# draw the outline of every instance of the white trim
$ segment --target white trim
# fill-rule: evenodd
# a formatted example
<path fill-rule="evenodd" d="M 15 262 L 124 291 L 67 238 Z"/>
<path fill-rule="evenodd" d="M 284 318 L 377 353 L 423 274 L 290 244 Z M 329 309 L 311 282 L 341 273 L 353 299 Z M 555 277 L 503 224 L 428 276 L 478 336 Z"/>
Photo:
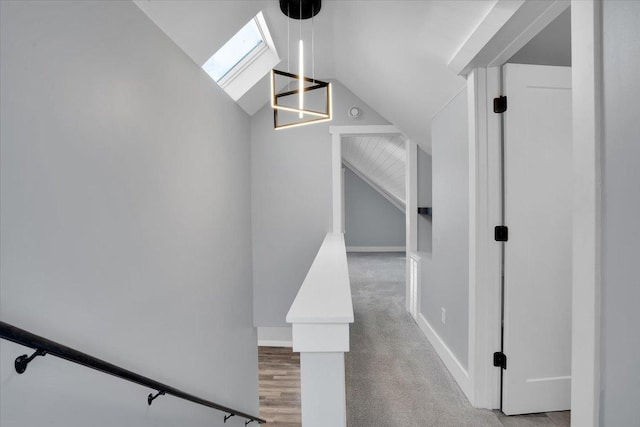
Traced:
<path fill-rule="evenodd" d="M 468 366 L 471 380 L 474 384 L 469 388 L 473 390 L 472 396 L 468 396 L 471 403 L 475 406 L 477 396 L 475 390 L 478 383 L 476 371 L 481 365 L 475 359 L 476 354 L 480 354 L 475 347 L 482 347 L 482 343 L 476 335 L 485 329 L 476 325 L 476 317 L 484 312 L 484 307 L 477 307 L 478 296 L 482 293 L 476 291 L 483 280 L 482 274 L 485 266 L 483 260 L 476 259 L 484 253 L 476 246 L 481 240 L 482 227 L 478 223 L 484 219 L 484 211 L 481 207 L 485 201 L 482 183 L 483 179 L 484 159 L 480 154 L 487 141 L 486 134 L 487 112 L 485 107 L 486 103 L 486 69 L 473 69 L 467 77 L 468 126 L 469 196 L 469 259 L 468 282 Z"/>
<path fill-rule="evenodd" d="M 396 134 L 404 136 L 400 130 L 394 126 L 390 125 L 365 125 L 361 126 L 329 126 L 329 133 L 332 135 L 361 135 L 384 134 Z"/>
<path fill-rule="evenodd" d="M 489 67 L 497 67 L 501 66 L 505 63 L 523 47 L 545 28 L 561 14 L 570 7 L 570 0 L 556 0 L 550 1 L 529 1 L 525 3 L 525 7 L 521 8 L 517 17 L 519 20 L 514 22 L 510 22 L 514 27 L 514 37 L 512 41 L 505 46 L 501 50 L 487 65 Z"/>
<path fill-rule="evenodd" d="M 600 312 L 601 294 L 600 260 L 601 183 L 600 179 L 601 161 L 601 114 L 599 110 L 601 94 L 601 15 L 600 2 L 595 0 L 572 0 L 572 32 L 574 163 L 575 182 L 574 191 L 572 354 L 572 424 L 588 427 L 597 426 L 599 422 L 600 362 Z M 457 73 L 466 74 L 473 68 L 501 64 L 518 45 L 527 42 L 547 22 L 566 9 L 566 2 L 512 2 L 501 0 L 456 55 L 449 65 Z M 491 271 L 492 261 L 481 257 L 482 221 L 479 215 L 475 224 L 475 260 L 490 269 L 483 271 L 479 265 L 475 266 L 478 276 L 474 295 L 470 295 L 470 304 L 475 305 L 475 333 L 470 335 L 470 373 L 475 382 L 475 406 L 491 405 L 493 381 L 489 375 L 483 375 L 481 370 L 487 370 L 486 363 L 480 363 L 481 356 L 492 343 L 490 324 L 481 322 L 478 317 L 482 310 L 487 310 L 493 297 L 489 288 L 482 291 L 483 275 L 487 280 L 496 273 Z M 537 16 L 531 16 L 531 9 L 525 14 L 530 17 L 529 22 L 516 27 L 506 28 L 508 24 L 525 4 L 529 7 L 546 6 Z M 491 123 L 490 115 L 486 120 L 488 136 L 479 131 L 475 148 L 483 135 L 490 141 L 495 139 L 491 133 L 496 131 L 496 125 Z M 488 182 L 488 215 L 498 205 L 490 199 L 495 183 Z M 482 120 L 483 112 L 477 109 L 469 120 Z M 481 199 L 480 187 L 475 187 L 470 197 Z M 505 7 L 502 17 L 498 16 L 498 7 Z M 487 162 L 494 158 L 489 147 Z M 479 169 L 474 171 L 476 177 L 483 176 Z M 480 85 L 482 80 L 472 75 L 473 79 Z M 483 340 L 481 328 L 487 331 Z M 483 156 L 479 151 L 476 155 L 480 160 Z M 477 357 L 472 357 L 473 348 Z M 480 58 L 482 50 L 486 55 Z M 490 78 L 486 83 L 492 85 Z"/>
<path fill-rule="evenodd" d="M 414 321 L 418 322 L 418 317 L 422 310 L 422 281 L 423 259 L 423 253 L 417 252 L 407 252 L 407 258 L 414 260 L 417 264 L 417 277 L 416 302 L 416 310 L 415 315 L 410 310 L 410 313 L 414 319 Z"/>
<path fill-rule="evenodd" d="M 329 126 L 329 132 L 332 136 L 332 170 L 333 184 L 332 189 L 333 211 L 333 228 L 334 232 L 344 232 L 344 224 L 342 216 L 343 208 L 341 173 L 342 165 L 341 140 L 343 135 L 364 135 L 387 134 L 395 134 L 403 136 L 407 142 L 409 148 L 410 142 L 403 133 L 398 130 L 395 126 L 389 125 L 366 125 L 364 126 Z M 417 224 L 417 203 L 413 205 L 415 213 L 415 224 Z M 405 293 L 405 306 L 408 310 L 408 293 Z M 415 157 L 417 157 L 417 145 L 414 144 L 416 152 Z M 407 248 L 410 248 L 410 241 L 407 241 Z M 415 239 L 417 244 L 417 230 Z M 405 268 L 408 269 L 408 261 Z M 408 279 L 405 285 L 408 286 Z"/>
<path fill-rule="evenodd" d="M 499 116 L 493 113 L 491 109 L 492 99 L 501 93 L 499 68 L 481 68 L 472 70 L 467 77 L 469 120 L 469 200 L 470 204 L 469 243 L 469 373 L 473 383 L 473 405 L 480 408 L 496 409 L 500 407 L 500 372 L 492 365 L 492 353 L 500 350 L 501 334 L 501 256 L 500 245 L 494 241 L 491 231 L 501 220 L 501 174 L 500 123 Z"/>
<path fill-rule="evenodd" d="M 257 21 L 258 27 L 261 33 L 263 40 L 268 47 L 275 55 L 279 57 L 276 46 L 269 30 L 269 27 L 263 14 L 261 10 L 254 18 Z"/>
<path fill-rule="evenodd" d="M 286 326 L 284 327 L 257 327 L 258 346 L 283 347 L 292 347 L 292 330 L 291 326 Z"/>
<path fill-rule="evenodd" d="M 349 252 L 405 252 L 407 247 L 403 246 L 347 246 L 346 251 Z"/>
<path fill-rule="evenodd" d="M 275 347 L 284 347 L 291 348 L 294 346 L 293 345 L 292 341 L 288 341 L 268 340 L 258 340 L 258 346 Z"/>
<path fill-rule="evenodd" d="M 405 231 L 406 235 L 405 242 L 407 252 L 417 252 L 418 240 L 418 233 L 417 229 L 418 215 L 417 210 L 418 206 L 417 173 L 417 167 L 418 147 L 415 142 L 407 139 L 405 143 L 406 160 L 405 169 Z M 410 278 L 410 262 L 407 258 L 405 270 L 405 306 L 407 311 L 410 312 L 411 301 Z"/>
<path fill-rule="evenodd" d="M 254 21 L 259 32 L 263 43 L 260 47 L 256 46 L 242 59 L 229 70 L 227 72 L 217 83 L 222 89 L 226 90 L 229 85 L 258 59 L 265 53 L 270 52 L 279 60 L 280 59 L 275 45 L 272 38 L 267 23 L 261 10 L 251 19 Z M 211 56 L 210 60 L 216 54 Z M 232 38 L 236 36 L 236 32 Z"/>
<path fill-rule="evenodd" d="M 346 230 L 346 192 L 345 188 L 346 188 L 345 176 L 346 168 L 341 166 L 341 218 L 342 228 L 343 234 Z"/>
<path fill-rule="evenodd" d="M 496 144 L 499 140 L 500 124 L 495 115 L 491 113 L 491 99 L 501 93 L 499 73 L 494 67 L 500 66 L 536 35 L 549 23 L 570 6 L 569 0 L 519 1 L 499 0 L 482 22 L 453 58 L 449 65 L 457 74 L 468 75 L 470 142 L 470 236 L 469 331 L 469 375 L 473 388 L 468 395 L 476 407 L 499 408 L 499 370 L 495 370 L 490 362 L 491 354 L 499 348 L 500 324 L 498 316 L 500 304 L 500 276 L 499 249 L 492 240 L 491 231 L 499 222 L 501 205 L 499 168 L 500 150 Z M 571 37 L 575 44 L 584 39 L 574 33 Z"/>
<path fill-rule="evenodd" d="M 418 315 L 417 323 L 427 339 L 435 349 L 438 355 L 454 378 L 455 380 L 462 390 L 467 398 L 471 401 L 471 394 L 472 390 L 471 381 L 468 373 L 453 353 L 420 312 Z"/>
<path fill-rule="evenodd" d="M 292 327 L 294 347 L 292 351 L 301 353 L 306 352 L 312 352 L 316 353 L 321 352 L 349 352 L 350 348 L 349 333 L 349 323 L 293 323 Z"/>
<path fill-rule="evenodd" d="M 601 2 L 596 0 L 573 0 L 572 4 L 572 59 L 574 176 L 573 195 L 573 231 L 572 354 L 572 425 L 591 427 L 599 426 L 600 408 L 600 344 L 601 270 L 601 155 L 602 151 L 601 140 L 602 116 L 600 111 L 602 92 L 602 47 Z"/>
<path fill-rule="evenodd" d="M 490 44 L 492 39 L 498 32 L 513 16 L 524 3 L 526 0 L 498 0 L 493 7 L 473 32 L 457 51 L 447 65 L 455 74 L 464 75 L 468 74 L 474 67 L 472 64 L 473 60 L 484 48 Z"/>
<path fill-rule="evenodd" d="M 449 63 L 449 68 L 457 74 L 464 75 L 468 74 L 472 69 L 482 67 L 494 67 L 502 65 L 551 22 L 570 6 L 570 0 L 545 0 L 529 1 L 499 0 L 476 29 L 460 48 Z"/>
<path fill-rule="evenodd" d="M 410 288 L 409 311 L 410 314 L 417 323 L 417 317 L 421 309 L 420 299 L 421 275 L 421 257 L 412 252 L 407 258 L 409 263 L 410 279 Z M 415 271 L 413 267 L 415 264 Z"/>
<path fill-rule="evenodd" d="M 333 229 L 333 233 L 344 233 L 343 200 L 343 181 L 342 164 L 341 141 L 341 134 L 332 134 L 332 150 L 331 154 L 332 158 L 332 207 Z"/>

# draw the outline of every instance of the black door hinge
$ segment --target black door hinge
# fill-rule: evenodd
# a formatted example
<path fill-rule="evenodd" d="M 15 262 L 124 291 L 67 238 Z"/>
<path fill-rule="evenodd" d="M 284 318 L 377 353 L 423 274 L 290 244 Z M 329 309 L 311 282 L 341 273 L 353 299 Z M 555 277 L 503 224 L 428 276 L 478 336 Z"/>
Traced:
<path fill-rule="evenodd" d="M 496 226 L 495 229 L 494 233 L 495 241 L 502 242 L 504 242 L 508 241 L 508 227 L 506 226 Z"/>
<path fill-rule="evenodd" d="M 507 364 L 507 358 L 505 354 L 501 352 L 495 352 L 493 355 L 493 365 L 496 367 L 501 367 L 501 368 L 506 370 Z"/>
<path fill-rule="evenodd" d="M 503 113 L 508 110 L 507 109 L 507 97 L 505 96 L 501 96 L 493 99 L 493 107 L 494 113 L 499 113 L 497 114 Z"/>

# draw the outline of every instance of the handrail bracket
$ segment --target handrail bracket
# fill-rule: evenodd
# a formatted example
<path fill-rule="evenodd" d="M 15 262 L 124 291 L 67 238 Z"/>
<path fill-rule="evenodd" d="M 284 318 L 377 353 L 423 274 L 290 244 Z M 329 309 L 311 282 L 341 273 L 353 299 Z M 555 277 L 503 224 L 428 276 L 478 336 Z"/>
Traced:
<path fill-rule="evenodd" d="M 25 354 L 20 356 L 16 358 L 14 363 L 15 369 L 18 374 L 21 374 L 25 372 L 29 363 L 37 356 L 44 356 L 48 353 L 44 350 L 40 349 L 36 349 L 36 350 L 30 357 Z"/>
<path fill-rule="evenodd" d="M 164 391 L 158 391 L 156 395 L 154 395 L 151 393 L 149 394 L 147 399 L 148 403 L 148 405 L 151 405 L 153 401 L 154 400 L 158 397 L 166 394 L 165 393 Z"/>

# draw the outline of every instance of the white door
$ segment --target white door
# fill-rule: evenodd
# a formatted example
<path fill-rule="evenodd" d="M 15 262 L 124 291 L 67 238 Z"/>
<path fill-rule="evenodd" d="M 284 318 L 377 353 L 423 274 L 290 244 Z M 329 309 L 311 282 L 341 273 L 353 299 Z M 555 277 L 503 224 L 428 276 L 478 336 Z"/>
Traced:
<path fill-rule="evenodd" d="M 503 83 L 509 109 L 504 113 L 505 169 L 504 181 L 505 224 L 509 230 L 508 240 L 505 244 L 504 341 L 504 352 L 508 364 L 503 372 L 503 411 L 508 415 L 570 409 L 571 379 L 571 365 L 572 195 L 572 153 L 571 68 L 509 64 L 504 66 Z"/>

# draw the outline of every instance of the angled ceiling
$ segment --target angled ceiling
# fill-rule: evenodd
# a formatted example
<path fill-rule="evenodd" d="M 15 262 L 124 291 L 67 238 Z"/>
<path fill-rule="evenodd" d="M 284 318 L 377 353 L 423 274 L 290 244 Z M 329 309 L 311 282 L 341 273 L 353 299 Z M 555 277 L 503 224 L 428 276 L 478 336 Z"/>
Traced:
<path fill-rule="evenodd" d="M 344 164 L 397 207 L 404 211 L 405 207 L 405 169 L 406 161 L 405 138 L 400 135 L 355 135 L 342 137 L 342 158 Z"/>
<path fill-rule="evenodd" d="M 449 60 L 490 10 L 495 1 L 473 1 L 451 0 L 447 1 L 348 1 L 336 2 L 335 21 L 335 50 L 336 78 L 428 152 L 430 152 L 430 129 L 432 116 L 438 111 L 465 86 L 464 79 L 453 74 L 447 67 Z"/>
<path fill-rule="evenodd" d="M 314 20 L 315 32 L 315 73 L 318 78 L 335 78 L 430 153 L 430 124 L 432 116 L 464 86 L 464 80 L 447 68 L 448 62 L 493 6 L 496 0 L 384 0 L 374 1 L 356 0 L 330 1 L 324 0 L 321 11 Z M 282 61 L 278 68 L 287 70 L 287 34 L 288 18 L 280 12 L 278 0 L 209 1 L 179 0 L 135 0 L 136 4 L 188 55 L 200 66 L 258 12 L 262 10 Z M 249 113 L 253 114 L 269 101 L 269 82 L 267 75 L 237 102 Z M 298 21 L 290 21 L 291 40 L 298 40 Z M 292 68 L 296 60 L 295 44 L 291 43 Z M 305 20 L 303 30 L 309 38 L 310 22 Z M 311 66 L 310 61 L 305 66 L 308 71 Z"/>

